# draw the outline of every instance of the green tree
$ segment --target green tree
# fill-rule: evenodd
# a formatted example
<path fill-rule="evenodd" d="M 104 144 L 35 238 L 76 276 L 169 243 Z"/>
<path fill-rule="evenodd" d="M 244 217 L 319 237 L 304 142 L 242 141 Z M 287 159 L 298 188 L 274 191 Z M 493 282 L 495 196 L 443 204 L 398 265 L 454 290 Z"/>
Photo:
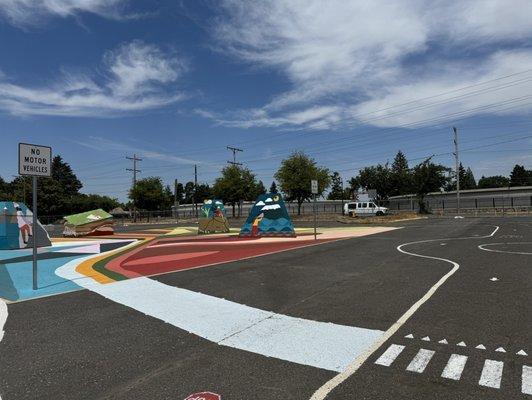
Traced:
<path fill-rule="evenodd" d="M 194 182 L 190 181 L 185 184 L 184 191 L 184 203 L 186 204 L 190 204 L 194 203 L 194 197 L 195 187 Z"/>
<path fill-rule="evenodd" d="M 395 157 L 391 167 L 390 179 L 392 184 L 390 190 L 390 194 L 391 196 L 407 194 L 411 192 L 411 172 L 406 157 L 402 151 L 398 151 Z"/>
<path fill-rule="evenodd" d="M 509 182 L 510 182 L 509 178 L 502 176 L 499 175 L 495 176 L 490 176 L 486 177 L 482 176 L 479 180 L 478 183 L 478 187 L 479 189 L 486 188 L 496 188 L 505 187 L 509 186 Z"/>
<path fill-rule="evenodd" d="M 510 186 L 528 186 L 532 185 L 532 170 L 526 170 L 524 166 L 520 165 L 515 165 L 510 175 Z"/>
<path fill-rule="evenodd" d="M 327 197 L 330 200 L 340 200 L 344 198 L 344 193 L 342 179 L 340 175 L 336 170 L 331 176 L 331 189 Z"/>
<path fill-rule="evenodd" d="M 64 162 L 60 155 L 55 155 L 52 161 L 51 168 L 51 178 L 57 182 L 58 182 L 65 194 L 67 194 L 71 196 L 79 193 L 79 191 L 83 186 L 79 179 L 77 177 L 68 163 Z"/>
<path fill-rule="evenodd" d="M 355 199 L 356 196 L 355 196 L 361 186 L 358 177 L 351 177 L 347 183 L 348 185 L 349 186 L 345 188 L 345 198 L 348 199 Z"/>
<path fill-rule="evenodd" d="M 178 203 L 182 203 L 183 202 L 184 192 L 184 188 L 182 183 L 177 182 L 174 189 L 176 193 L 177 201 Z"/>
<path fill-rule="evenodd" d="M 425 197 L 427 193 L 437 191 L 444 187 L 448 180 L 446 173 L 450 170 L 442 165 L 431 163 L 430 158 L 414 167 L 413 171 L 412 180 L 413 189 L 417 196 L 419 207 L 419 213 L 428 213 L 429 211 L 425 202 Z"/>
<path fill-rule="evenodd" d="M 377 200 L 387 199 L 391 195 L 393 186 L 391 176 L 392 174 L 390 169 L 386 163 L 385 165 L 377 164 L 379 165 L 362 168 L 359 172 L 358 179 L 360 186 L 367 190 L 374 189 L 376 193 Z"/>
<path fill-rule="evenodd" d="M 203 202 L 203 200 L 210 199 L 212 196 L 212 192 L 211 188 L 208 184 L 204 183 L 205 184 L 198 184 L 196 190 L 196 200 L 199 204 Z"/>
<path fill-rule="evenodd" d="M 221 176 L 216 179 L 213 188 L 213 192 L 216 197 L 221 199 L 227 204 L 232 206 L 232 212 L 233 218 L 236 214 L 235 209 L 238 204 L 240 216 L 240 201 L 245 200 L 254 200 L 258 194 L 259 190 L 261 190 L 254 174 L 247 168 L 236 165 L 228 165 L 222 169 Z"/>
<path fill-rule="evenodd" d="M 129 196 L 133 201 L 137 208 L 147 210 L 161 210 L 165 208 L 167 198 L 165 194 L 163 184 L 161 178 L 157 177 L 148 177 L 137 181 L 136 185 L 130 189 Z"/>
<path fill-rule="evenodd" d="M 476 179 L 475 181 L 474 175 L 470 167 L 468 167 L 465 172 L 463 180 L 463 185 L 461 182 L 461 188 L 465 190 L 471 189 L 475 189 L 477 186 Z"/>
<path fill-rule="evenodd" d="M 266 189 L 263 182 L 260 180 L 257 185 L 256 191 L 256 195 L 255 198 L 259 196 L 259 195 L 266 194 Z"/>
<path fill-rule="evenodd" d="M 269 190 L 270 193 L 277 193 L 277 186 L 275 181 L 272 181 L 272 183 Z"/>
<path fill-rule="evenodd" d="M 281 190 L 285 195 L 288 201 L 296 200 L 298 207 L 298 215 L 300 215 L 301 205 L 304 201 L 308 201 L 312 198 L 311 187 L 311 180 L 318 180 L 318 196 L 322 196 L 324 192 L 330 185 L 330 177 L 328 168 L 319 167 L 314 160 L 303 153 L 296 151 L 288 158 L 282 161 L 279 169 L 274 176 L 279 183 Z"/>

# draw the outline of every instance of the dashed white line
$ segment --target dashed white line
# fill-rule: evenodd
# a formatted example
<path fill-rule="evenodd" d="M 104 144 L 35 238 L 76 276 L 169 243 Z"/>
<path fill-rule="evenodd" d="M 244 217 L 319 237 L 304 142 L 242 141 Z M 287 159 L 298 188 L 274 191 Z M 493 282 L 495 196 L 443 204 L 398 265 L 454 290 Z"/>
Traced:
<path fill-rule="evenodd" d="M 449 359 L 441 375 L 444 378 L 455 380 L 460 380 L 461 376 L 466 364 L 468 357 L 463 355 L 452 354 Z"/>
<path fill-rule="evenodd" d="M 482 386 L 499 389 L 501 384 L 502 375 L 504 364 L 502 361 L 486 360 L 480 377 L 479 384 Z"/>
<path fill-rule="evenodd" d="M 522 393 L 525 394 L 532 395 L 532 367 L 530 366 L 523 366 L 522 373 Z"/>
<path fill-rule="evenodd" d="M 379 357 L 375 363 L 376 364 L 384 366 L 390 366 L 404 349 L 405 347 L 406 346 L 393 344 Z"/>
<path fill-rule="evenodd" d="M 429 363 L 435 353 L 435 351 L 424 349 L 420 349 L 419 351 L 407 367 L 408 371 L 419 373 L 423 373 L 425 369 Z"/>

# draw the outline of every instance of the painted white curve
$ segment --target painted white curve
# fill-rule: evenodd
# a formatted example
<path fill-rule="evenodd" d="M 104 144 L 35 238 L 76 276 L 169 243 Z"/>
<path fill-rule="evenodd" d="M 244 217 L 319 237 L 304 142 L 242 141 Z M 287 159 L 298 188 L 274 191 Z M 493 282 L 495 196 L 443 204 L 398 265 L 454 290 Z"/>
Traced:
<path fill-rule="evenodd" d="M 431 298 L 434 293 L 459 269 L 459 264 L 451 260 L 437 257 L 424 255 L 406 251 L 402 248 L 412 245 L 439 241 L 452 240 L 481 239 L 491 237 L 500 229 L 497 225 L 491 234 L 484 236 L 475 236 L 459 238 L 446 238 L 432 239 L 410 242 L 399 245 L 396 249 L 401 253 L 417 257 L 446 262 L 451 264 L 453 268 L 433 285 L 426 294 L 415 303 L 386 331 L 382 337 L 357 358 L 344 370 L 321 386 L 312 396 L 309 400 L 322 400 L 326 398 L 330 392 L 355 373 L 373 353 L 379 349 L 388 339 L 392 337 L 409 318 L 427 301 Z"/>
<path fill-rule="evenodd" d="M 511 245 L 528 244 L 532 244 L 532 242 L 502 242 L 500 243 L 492 243 L 482 244 L 478 246 L 479 249 L 485 251 L 497 253 L 507 254 L 526 255 L 532 255 L 532 252 L 507 251 L 503 250 L 491 249 L 487 247 L 489 246 L 504 245 Z"/>
<path fill-rule="evenodd" d="M 79 263 L 95 256 L 90 256 L 74 260 L 57 269 L 56 274 L 106 298 L 218 344 L 296 363 L 337 372 L 344 370 L 352 360 L 362 353 L 383 335 L 383 331 L 322 322 L 293 317 L 259 309 L 212 296 L 164 284 L 158 281 L 144 277 L 135 278 L 106 284 L 101 284 L 78 273 L 75 269 Z"/>

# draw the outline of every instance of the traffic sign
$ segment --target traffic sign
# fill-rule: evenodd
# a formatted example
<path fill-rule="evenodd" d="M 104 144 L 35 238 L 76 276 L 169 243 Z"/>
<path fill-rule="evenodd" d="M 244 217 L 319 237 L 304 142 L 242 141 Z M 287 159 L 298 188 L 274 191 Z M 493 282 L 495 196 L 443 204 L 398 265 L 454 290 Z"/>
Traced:
<path fill-rule="evenodd" d="M 23 143 L 19 143 L 19 175 L 30 176 L 42 176 L 47 177 L 51 176 L 51 163 L 52 151 L 51 147 L 31 144 Z"/>
<path fill-rule="evenodd" d="M 316 180 L 311 180 L 311 193 L 314 194 L 318 194 L 318 181 Z"/>
<path fill-rule="evenodd" d="M 199 393 L 194 393 L 188 396 L 185 400 L 221 400 L 221 396 L 217 394 L 210 392 L 197 392 Z"/>

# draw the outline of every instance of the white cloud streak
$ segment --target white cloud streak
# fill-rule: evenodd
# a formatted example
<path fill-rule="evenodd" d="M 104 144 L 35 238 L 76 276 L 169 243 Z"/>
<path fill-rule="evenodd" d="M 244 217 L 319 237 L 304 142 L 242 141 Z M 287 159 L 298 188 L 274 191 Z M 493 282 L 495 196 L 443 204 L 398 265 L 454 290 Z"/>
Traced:
<path fill-rule="evenodd" d="M 90 136 L 85 140 L 76 140 L 70 139 L 71 142 L 90 149 L 107 152 L 134 153 L 138 156 L 149 159 L 163 161 L 176 164 L 188 165 L 199 164 L 207 164 L 201 161 L 177 156 L 156 151 L 148 150 L 135 146 L 133 146 L 123 141 L 110 140 L 99 136 Z"/>
<path fill-rule="evenodd" d="M 258 108 L 225 112 L 202 111 L 203 115 L 225 125 L 243 127 L 261 126 L 282 128 L 329 129 L 351 123 L 366 123 L 382 126 L 394 126 L 462 111 L 526 95 L 532 88 L 531 80 L 508 88 L 453 100 L 457 93 L 439 99 L 441 104 L 431 105 L 435 100 L 416 102 L 418 110 L 407 112 L 399 108 L 383 114 L 370 115 L 371 120 L 360 115 L 449 91 L 532 68 L 532 50 L 522 43 L 532 38 L 532 3 L 528 0 L 490 0 L 438 1 L 407 0 L 392 2 L 386 0 L 362 1 L 279 0 L 242 2 L 234 0 L 225 0 L 221 8 L 223 16 L 217 19 L 213 31 L 219 50 L 251 65 L 279 71 L 287 77 L 291 85 L 290 89 L 277 95 L 269 102 Z M 516 111 L 527 112 L 532 108 L 528 105 Z"/>
<path fill-rule="evenodd" d="M 89 75 L 76 73 L 64 73 L 50 85 L 36 87 L 30 87 L 11 83 L 5 75 L 0 75 L 0 108 L 14 115 L 46 115 L 80 117 L 110 117 L 167 106 L 182 100 L 185 95 L 177 90 L 176 83 L 186 69 L 185 63 L 174 54 L 166 54 L 158 47 L 138 41 L 132 41 L 104 55 L 104 77 L 98 81 Z"/>
<path fill-rule="evenodd" d="M 21 27 L 27 27 L 40 24 L 52 17 L 59 17 L 63 18 L 72 17 L 84 13 L 92 13 L 106 18 L 117 19 L 127 18 L 129 16 L 125 12 L 125 0 L 0 0 L 0 15 L 3 15 L 11 24 Z"/>

